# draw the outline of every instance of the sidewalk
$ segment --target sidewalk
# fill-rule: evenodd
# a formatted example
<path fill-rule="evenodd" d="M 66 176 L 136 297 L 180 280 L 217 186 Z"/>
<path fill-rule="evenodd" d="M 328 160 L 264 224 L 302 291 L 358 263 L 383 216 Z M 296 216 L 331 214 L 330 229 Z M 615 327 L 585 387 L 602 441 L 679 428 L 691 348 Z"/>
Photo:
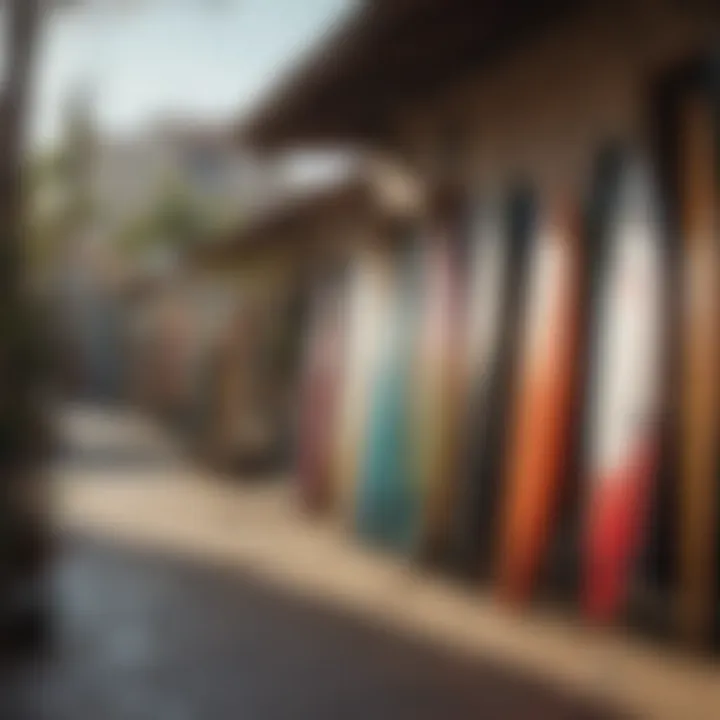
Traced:
<path fill-rule="evenodd" d="M 436 576 L 425 575 L 393 558 L 382 556 L 356 544 L 350 536 L 334 524 L 311 522 L 297 511 L 286 482 L 243 485 L 214 478 L 183 463 L 168 450 L 168 462 L 141 469 L 120 464 L 101 473 L 93 463 L 65 463 L 58 466 L 60 512 L 63 526 L 133 545 L 154 548 L 237 568 L 289 592 L 334 605 L 402 633 L 521 670 L 584 695 L 604 700 L 644 717 L 693 719 L 717 717 L 720 707 L 720 669 L 716 665 L 645 645 L 640 640 L 605 631 L 599 632 L 568 619 L 532 612 L 520 615 L 504 609 L 480 591 L 457 587 Z M 127 425 L 127 432 L 146 441 L 157 431 L 134 420 Z M 87 418 L 70 426 L 70 432 L 102 434 L 100 425 Z"/>

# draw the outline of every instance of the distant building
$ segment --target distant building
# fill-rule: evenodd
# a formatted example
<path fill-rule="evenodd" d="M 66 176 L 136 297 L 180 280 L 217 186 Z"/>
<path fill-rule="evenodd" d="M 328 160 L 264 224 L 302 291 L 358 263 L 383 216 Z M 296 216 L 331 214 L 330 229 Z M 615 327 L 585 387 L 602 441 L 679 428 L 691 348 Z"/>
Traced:
<path fill-rule="evenodd" d="M 130 220 L 149 212 L 169 186 L 176 185 L 220 222 L 236 222 L 260 196 L 266 196 L 277 182 L 273 170 L 236 145 L 231 138 L 221 133 L 177 122 L 159 124 L 144 132 L 125 138 L 104 140 L 98 145 L 92 173 L 98 220 L 106 234 L 117 231 Z"/>

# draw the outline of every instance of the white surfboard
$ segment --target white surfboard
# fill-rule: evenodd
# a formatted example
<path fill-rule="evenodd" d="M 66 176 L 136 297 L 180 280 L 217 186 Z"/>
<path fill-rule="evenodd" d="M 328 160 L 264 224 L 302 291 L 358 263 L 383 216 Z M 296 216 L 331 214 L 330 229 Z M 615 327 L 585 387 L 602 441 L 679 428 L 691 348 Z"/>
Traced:
<path fill-rule="evenodd" d="M 585 613 L 594 619 L 609 620 L 621 610 L 628 592 L 633 565 L 644 539 L 659 446 L 659 414 L 662 338 L 662 260 L 661 231 L 649 168 L 639 158 L 629 160 L 622 173 L 607 235 L 602 241 L 609 243 L 607 267 L 600 296 L 599 340 L 597 344 L 596 371 L 590 394 L 591 438 L 587 480 L 583 601 Z"/>

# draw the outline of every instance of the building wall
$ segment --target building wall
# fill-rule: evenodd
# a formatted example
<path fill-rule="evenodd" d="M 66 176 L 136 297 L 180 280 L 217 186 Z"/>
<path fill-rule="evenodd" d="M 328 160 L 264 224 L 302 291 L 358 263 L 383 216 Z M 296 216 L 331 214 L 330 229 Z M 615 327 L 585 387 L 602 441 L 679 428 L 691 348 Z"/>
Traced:
<path fill-rule="evenodd" d="M 649 90 L 657 73 L 708 45 L 717 34 L 718 24 L 709 14 L 686 10 L 684 3 L 632 0 L 626 3 L 602 2 L 539 32 L 533 39 L 508 50 L 484 70 L 420 104 L 403 108 L 394 119 L 399 149 L 429 178 L 445 172 L 471 179 L 482 187 L 501 186 L 518 176 L 552 185 L 576 187 L 578 178 L 587 177 L 594 149 L 609 139 L 645 140 Z"/>
<path fill-rule="evenodd" d="M 226 257 L 222 263 L 209 267 L 193 269 L 191 280 L 198 303 L 206 307 L 208 318 L 216 327 L 215 370 L 216 396 L 209 400 L 210 412 L 204 420 L 204 448 L 215 463 L 226 464 L 258 461 L 264 451 L 268 461 L 287 460 L 285 452 L 293 443 L 294 430 L 310 297 L 324 273 L 340 268 L 347 255 L 346 244 L 358 234 L 355 218 L 331 213 L 319 216 L 307 227 L 298 227 L 276 235 L 260 237 L 250 250 L 239 246 L 236 257 Z"/>

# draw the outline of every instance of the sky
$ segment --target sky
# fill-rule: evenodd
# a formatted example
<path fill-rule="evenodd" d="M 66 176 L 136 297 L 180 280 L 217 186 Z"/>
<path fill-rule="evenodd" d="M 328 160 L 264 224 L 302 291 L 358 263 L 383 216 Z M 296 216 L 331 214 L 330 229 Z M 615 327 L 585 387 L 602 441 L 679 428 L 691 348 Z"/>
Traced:
<path fill-rule="evenodd" d="M 58 11 L 46 18 L 40 41 L 33 112 L 33 140 L 40 146 L 50 145 L 59 137 L 68 96 L 81 91 L 91 93 L 101 129 L 110 134 L 128 134 L 173 115 L 220 122 L 239 117 L 327 31 L 329 27 L 353 6 L 353 0 L 96 0 L 79 9 Z"/>

